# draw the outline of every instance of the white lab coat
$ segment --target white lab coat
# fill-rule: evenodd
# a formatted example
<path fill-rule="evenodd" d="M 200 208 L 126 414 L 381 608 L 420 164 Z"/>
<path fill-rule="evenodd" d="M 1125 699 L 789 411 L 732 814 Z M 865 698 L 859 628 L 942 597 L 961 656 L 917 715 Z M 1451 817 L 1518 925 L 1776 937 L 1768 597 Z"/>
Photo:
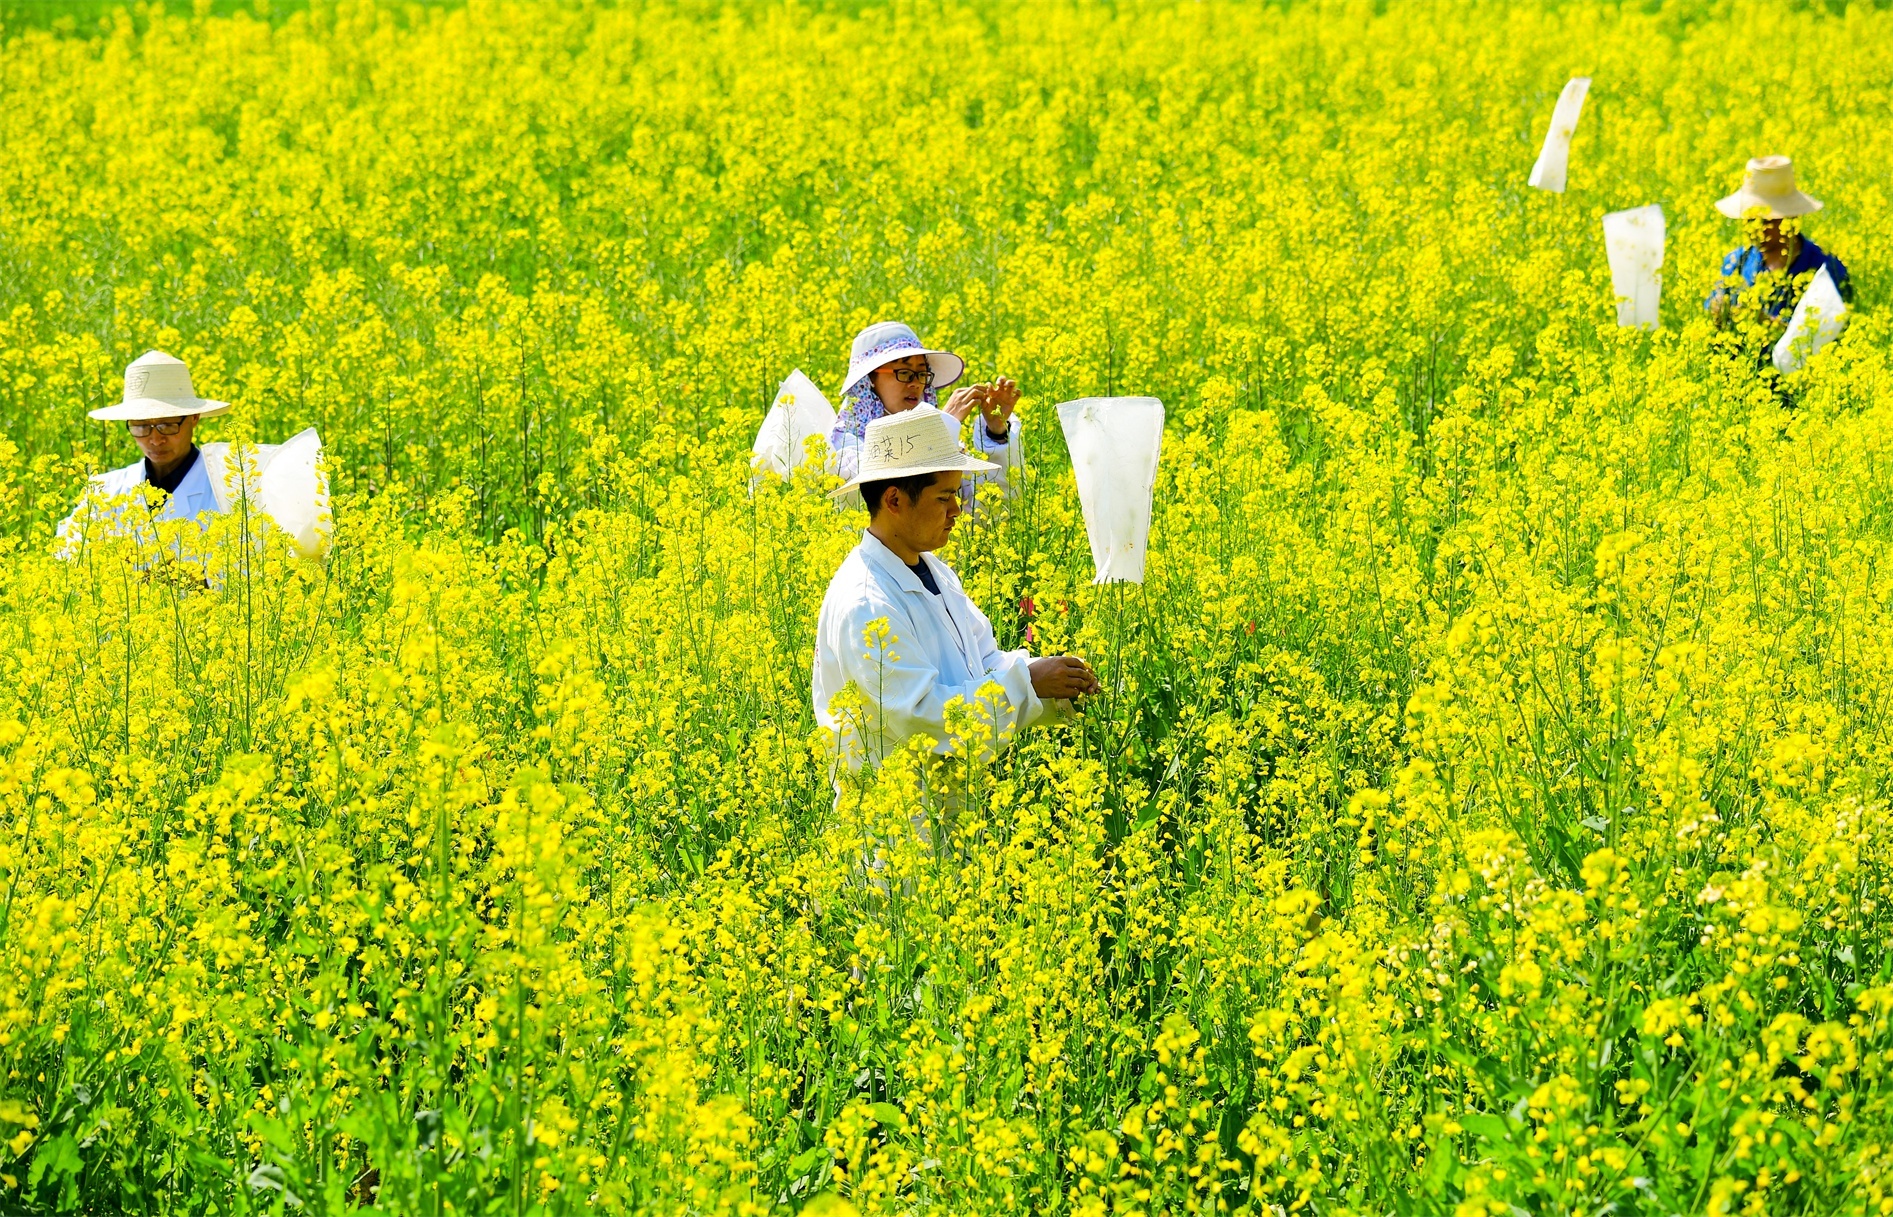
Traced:
<path fill-rule="evenodd" d="M 811 688 L 817 721 L 836 734 L 841 762 L 852 771 L 865 760 L 878 764 L 914 736 L 924 733 L 936 741 L 936 752 L 948 752 L 945 705 L 957 696 L 970 706 L 981 701 L 979 690 L 990 681 L 1005 690 L 1003 702 L 986 701 L 999 734 L 1009 735 L 1018 728 L 1069 716 L 1069 702 L 1041 700 L 1032 688 L 1027 650 L 999 651 L 990 622 L 969 599 L 951 568 L 933 554 L 922 555 L 941 591 L 934 596 L 896 554 L 869 532 L 844 561 L 827 589 L 818 622 Z M 831 712 L 831 702 L 852 681 L 863 702 L 862 712 L 843 721 Z M 871 622 L 885 617 L 892 636 L 885 647 L 872 651 L 863 636 Z"/>
<path fill-rule="evenodd" d="M 964 474 L 962 481 L 962 497 L 970 502 L 981 485 L 989 481 L 996 483 L 1005 497 L 1013 497 L 1013 478 L 1023 465 L 1022 426 L 1017 415 L 1010 419 L 1006 441 L 993 441 L 988 433 L 983 418 L 975 413 L 972 426 L 974 449 L 985 459 L 999 466 L 996 471 Z M 844 482 L 852 480 L 858 472 L 862 439 L 846 432 L 831 432 L 829 436 L 833 453 L 834 469 Z M 848 497 L 847 505 L 859 505 L 859 498 Z M 932 409 L 923 404 L 915 409 Z"/>
<path fill-rule="evenodd" d="M 155 521 L 196 519 L 205 514 L 218 514 L 223 511 L 210 480 L 202 450 L 171 497 L 150 518 Z M 127 466 L 93 475 L 88 484 L 88 497 L 110 500 L 131 494 L 147 481 L 145 461 L 141 458 Z M 78 518 L 81 508 L 77 506 L 58 528 L 59 550 L 62 556 L 71 556 L 78 541 Z"/>

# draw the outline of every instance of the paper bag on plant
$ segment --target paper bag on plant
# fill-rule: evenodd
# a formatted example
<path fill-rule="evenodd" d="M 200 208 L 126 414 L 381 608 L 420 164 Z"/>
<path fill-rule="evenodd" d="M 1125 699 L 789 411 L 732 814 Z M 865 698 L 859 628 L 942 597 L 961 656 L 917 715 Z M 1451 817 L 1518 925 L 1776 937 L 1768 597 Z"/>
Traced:
<path fill-rule="evenodd" d="M 1565 189 L 1570 144 L 1581 113 L 1590 82 L 1590 78 L 1573 78 L 1565 85 L 1555 106 L 1551 121 L 1538 158 L 1529 176 L 1528 183 L 1531 187 L 1561 194 Z"/>
<path fill-rule="evenodd" d="M 1772 361 L 1783 375 L 1798 370 L 1815 353 L 1838 336 L 1844 328 L 1847 307 L 1824 264 L 1819 268 L 1796 306 L 1786 330 L 1773 349 Z"/>
<path fill-rule="evenodd" d="M 753 444 L 752 469 L 759 474 L 765 470 L 787 480 L 803 461 L 806 441 L 813 436 L 826 436 L 835 426 L 836 414 L 826 397 L 800 369 L 795 369 L 782 383 Z"/>
<path fill-rule="evenodd" d="M 1654 329 L 1659 323 L 1661 280 L 1660 272 L 1665 256 L 1665 219 L 1660 205 L 1650 205 L 1606 214 L 1602 220 L 1614 293 L 1617 299 L 1618 326 Z"/>
<path fill-rule="evenodd" d="M 1072 460 L 1094 562 L 1096 583 L 1127 582 L 1142 583 L 1155 479 L 1160 452 L 1164 417 L 1162 402 L 1150 397 L 1084 398 L 1061 403 L 1057 409 Z"/>

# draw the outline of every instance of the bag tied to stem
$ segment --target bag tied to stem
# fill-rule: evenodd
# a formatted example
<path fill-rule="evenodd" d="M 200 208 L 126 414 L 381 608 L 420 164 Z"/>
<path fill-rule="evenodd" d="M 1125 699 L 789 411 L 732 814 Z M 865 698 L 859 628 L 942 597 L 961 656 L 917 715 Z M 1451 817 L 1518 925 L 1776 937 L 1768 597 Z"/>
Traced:
<path fill-rule="evenodd" d="M 1162 403 L 1153 397 L 1082 398 L 1058 404 L 1057 410 L 1071 456 L 1096 571 L 1094 583 L 1142 583 L 1156 472 L 1160 454 L 1164 414 Z"/>

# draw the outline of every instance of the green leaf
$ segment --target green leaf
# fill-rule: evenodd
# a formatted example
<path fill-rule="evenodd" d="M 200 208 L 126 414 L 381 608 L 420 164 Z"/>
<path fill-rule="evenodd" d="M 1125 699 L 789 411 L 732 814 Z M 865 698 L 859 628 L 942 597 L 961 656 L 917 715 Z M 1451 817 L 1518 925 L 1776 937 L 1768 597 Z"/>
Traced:
<path fill-rule="evenodd" d="M 1450 1179 L 1456 1160 L 1450 1138 L 1440 1136 L 1433 1141 L 1425 1172 L 1430 1185 L 1435 1189 L 1443 1187 Z"/>
<path fill-rule="evenodd" d="M 37 1188 L 42 1180 L 68 1178 L 77 1175 L 83 1165 L 74 1136 L 69 1131 L 41 1144 L 35 1153 L 28 1177 L 29 1187 Z"/>
<path fill-rule="evenodd" d="M 1511 1128 L 1502 1117 L 1486 1113 L 1471 1113 L 1457 1117 L 1458 1123 L 1476 1136 L 1487 1141 L 1498 1143 L 1509 1143 Z"/>

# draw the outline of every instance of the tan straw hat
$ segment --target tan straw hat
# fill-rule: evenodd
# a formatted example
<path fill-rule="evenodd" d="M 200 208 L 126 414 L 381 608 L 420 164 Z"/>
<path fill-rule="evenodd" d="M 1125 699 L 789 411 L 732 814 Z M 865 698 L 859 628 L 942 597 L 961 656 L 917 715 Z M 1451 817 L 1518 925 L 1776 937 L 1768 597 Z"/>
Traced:
<path fill-rule="evenodd" d="M 950 415 L 924 404 L 899 413 L 886 415 L 869 422 L 865 428 L 857 476 L 830 494 L 837 498 L 863 484 L 947 471 L 980 472 L 997 470 L 999 466 L 968 455 L 961 446 L 958 422 Z"/>
<path fill-rule="evenodd" d="M 137 421 L 192 416 L 207 417 L 227 412 L 228 403 L 200 398 L 195 393 L 187 366 L 181 361 L 163 352 L 149 351 L 126 368 L 122 402 L 89 411 L 89 418 L 104 421 Z"/>
<path fill-rule="evenodd" d="M 1749 161 L 1743 185 L 1736 193 L 1716 202 L 1717 209 L 1725 216 L 1740 219 L 1753 208 L 1766 208 L 1768 219 L 1782 219 L 1806 215 L 1822 209 L 1822 203 L 1796 188 L 1792 160 L 1785 156 L 1774 155 L 1754 158 Z"/>

